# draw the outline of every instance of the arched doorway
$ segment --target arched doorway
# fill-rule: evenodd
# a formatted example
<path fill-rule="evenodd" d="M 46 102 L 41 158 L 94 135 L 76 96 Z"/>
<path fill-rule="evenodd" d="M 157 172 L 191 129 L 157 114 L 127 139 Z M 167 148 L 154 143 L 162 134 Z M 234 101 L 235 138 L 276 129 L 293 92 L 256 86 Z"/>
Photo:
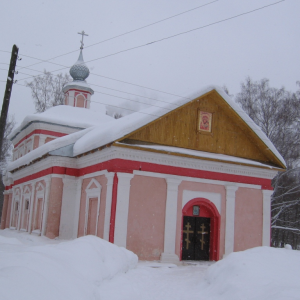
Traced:
<path fill-rule="evenodd" d="M 181 242 L 181 260 L 212 260 L 216 261 L 219 260 L 220 228 L 220 215 L 215 205 L 207 199 L 203 198 L 196 198 L 191 200 L 184 206 L 182 211 Z"/>

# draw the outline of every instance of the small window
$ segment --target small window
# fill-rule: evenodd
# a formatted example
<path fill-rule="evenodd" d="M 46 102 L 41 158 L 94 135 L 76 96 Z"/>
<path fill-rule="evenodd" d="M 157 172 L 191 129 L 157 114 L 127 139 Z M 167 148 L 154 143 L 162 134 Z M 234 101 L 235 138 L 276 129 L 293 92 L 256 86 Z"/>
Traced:
<path fill-rule="evenodd" d="M 19 203 L 17 201 L 15 204 L 15 211 L 18 211 L 19 207 Z"/>
<path fill-rule="evenodd" d="M 26 200 L 25 205 L 25 210 L 28 210 L 29 208 L 29 202 L 30 201 Z"/>
<path fill-rule="evenodd" d="M 199 216 L 200 209 L 199 206 L 195 205 L 193 207 L 193 215 L 195 216 Z"/>

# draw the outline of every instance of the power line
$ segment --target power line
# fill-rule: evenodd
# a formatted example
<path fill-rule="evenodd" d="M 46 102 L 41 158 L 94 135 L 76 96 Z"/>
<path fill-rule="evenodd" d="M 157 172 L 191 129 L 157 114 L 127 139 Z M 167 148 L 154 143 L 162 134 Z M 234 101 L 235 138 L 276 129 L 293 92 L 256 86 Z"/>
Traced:
<path fill-rule="evenodd" d="M 143 47 L 169 39 L 182 35 L 211 26 L 240 17 L 241 16 L 245 15 L 264 9 L 268 7 L 273 6 L 285 1 L 286 0 L 281 0 L 274 3 L 257 8 L 234 16 L 230 17 L 211 23 L 186 31 L 172 35 L 167 37 L 144 44 L 126 49 L 104 56 L 87 61 L 85 62 L 87 63 L 98 60 L 102 59 L 119 54 L 125 52 L 133 50 L 139 48 Z M 55 70 L 51 71 L 54 72 L 59 71 L 70 67 L 67 67 L 63 65 L 51 62 L 46 60 L 42 60 L 34 57 L 23 55 L 23 56 L 32 58 L 38 60 L 42 62 L 48 62 L 57 65 L 65 67 L 60 69 Z M 23 78 L 25 79 L 21 79 L 19 80 L 24 80 L 28 78 Z"/>
<path fill-rule="evenodd" d="M 156 115 L 143 112 L 127 108 L 113 105 L 97 101 L 93 101 L 91 100 L 89 101 L 95 103 L 99 104 L 103 104 L 104 105 L 113 107 L 126 110 L 139 113 L 147 115 L 155 116 L 156 117 L 160 117 L 160 115 Z M 24 87 L 28 87 L 27 86 L 22 84 L 16 83 L 14 84 L 22 86 Z M 164 108 L 164 109 L 166 109 L 170 111 L 173 109 Z M 101 93 L 102 94 L 101 92 L 94 91 L 97 93 Z M 1 82 L 7 82 L 5 81 L 0 81 Z M 110 95 L 110 96 L 114 96 L 115 97 L 114 95 Z M 164 107 L 161 107 L 159 108 L 163 108 Z M 127 99 L 125 100 L 130 100 L 128 99 Z M 109 95 L 108 93 L 107 95 Z M 149 103 L 148 105 L 150 105 Z M 152 104 L 151 106 L 153 106 Z M 157 107 L 159 107 L 158 105 Z"/>
<path fill-rule="evenodd" d="M 224 22 L 255 12 L 266 8 L 272 6 L 276 5 L 282 2 L 287 1 L 285 0 L 281 0 L 274 3 L 257 8 L 243 13 L 214 22 L 186 31 L 179 33 L 166 37 L 150 42 L 140 45 L 129 48 L 110 54 L 97 58 L 87 61 L 85 62 L 87 63 L 102 59 L 122 53 L 126 52 L 143 47 L 148 46 L 152 44 L 164 41 L 172 38 L 192 32 L 198 30 L 205 28 Z M 48 62 L 56 65 L 63 66 L 63 65 L 51 62 L 47 60 L 43 60 L 28 56 L 27 56 L 28 57 L 35 59 L 40 60 L 43 62 Z M 52 72 L 58 71 L 63 69 L 53 70 Z M 22 55 L 24 56 L 26 57 L 26 56 L 27 55 Z"/>
<path fill-rule="evenodd" d="M 111 90 L 127 94 L 136 96 L 152 100 L 166 103 L 174 105 L 176 105 L 172 103 L 167 101 L 160 100 L 153 98 L 132 93 L 119 90 L 111 88 L 106 87 L 99 85 L 90 83 L 90 85 L 95 86 L 101 87 L 102 88 Z M 127 99 L 127 100 L 131 101 L 135 101 L 133 100 Z M 138 103 L 142 103 L 144 102 L 140 102 Z M 143 103 L 146 104 L 148 103 Z"/>
<path fill-rule="evenodd" d="M 267 5 L 261 7 L 250 11 L 246 12 L 227 18 L 218 21 L 205 25 L 179 33 L 166 37 L 157 40 L 144 44 L 126 49 L 110 54 L 97 58 L 87 61 L 85 62 L 87 63 L 91 62 L 105 58 L 136 49 L 143 47 L 148 46 L 152 44 L 164 41 L 175 37 L 189 33 L 198 30 L 214 25 L 240 17 L 263 9 L 280 3 L 286 1 L 284 0 L 280 0 L 280 1 Z"/>
<path fill-rule="evenodd" d="M 89 48 L 102 43 L 109 41 L 128 34 L 135 32 L 140 30 L 154 25 L 162 22 L 176 17 L 187 13 L 209 5 L 219 1 L 220 0 L 214 0 L 214 1 L 204 4 L 188 10 L 169 17 L 163 19 L 135 29 L 121 34 L 115 36 L 101 41 L 90 45 L 85 47 L 85 48 Z M 45 62 L 49 62 L 51 60 L 70 54 L 78 51 L 78 49 L 71 51 L 54 57 L 47 60 L 45 60 Z M 28 66 L 28 67 L 31 66 L 36 65 L 42 63 L 40 62 Z"/>

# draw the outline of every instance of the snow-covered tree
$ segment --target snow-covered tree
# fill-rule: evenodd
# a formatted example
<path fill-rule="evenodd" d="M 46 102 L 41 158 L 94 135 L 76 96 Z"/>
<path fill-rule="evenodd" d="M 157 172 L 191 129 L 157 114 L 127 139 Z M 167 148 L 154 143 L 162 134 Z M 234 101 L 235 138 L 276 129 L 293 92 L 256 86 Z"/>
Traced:
<path fill-rule="evenodd" d="M 71 80 L 71 77 L 67 73 L 63 74 L 62 73 L 55 75 L 51 73 L 44 70 L 44 74 L 36 77 L 30 83 L 26 82 L 26 86 L 30 87 L 33 99 L 34 99 L 35 107 L 37 112 L 42 112 L 53 106 L 55 106 L 63 104 L 64 94 L 62 89 L 65 84 Z"/>

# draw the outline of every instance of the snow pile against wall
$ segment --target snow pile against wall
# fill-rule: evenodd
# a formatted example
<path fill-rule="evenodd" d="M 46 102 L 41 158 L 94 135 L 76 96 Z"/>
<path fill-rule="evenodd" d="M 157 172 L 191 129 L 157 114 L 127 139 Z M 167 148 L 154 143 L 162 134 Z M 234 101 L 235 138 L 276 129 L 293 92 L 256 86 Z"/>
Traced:
<path fill-rule="evenodd" d="M 300 277 L 299 273 L 300 267 L 300 251 L 265 247 L 258 247 L 249 250 L 233 253 L 226 258 L 209 267 L 203 281 L 199 286 L 199 290 L 201 290 L 201 297 L 198 299 L 231 300 L 252 299 L 267 300 L 300 299 Z"/>
<path fill-rule="evenodd" d="M 51 300 L 55 299 L 60 300 L 73 299 L 71 300 L 95 299 L 99 296 L 97 290 L 103 281 L 111 279 L 117 274 L 126 272 L 130 269 L 136 267 L 138 259 L 136 255 L 124 248 L 120 248 L 97 237 L 93 236 L 86 236 L 76 240 L 39 246 L 34 246 L 20 245 L 15 238 L 0 237 L 0 299 L 19 299 L 30 300 L 34 299 Z"/>

